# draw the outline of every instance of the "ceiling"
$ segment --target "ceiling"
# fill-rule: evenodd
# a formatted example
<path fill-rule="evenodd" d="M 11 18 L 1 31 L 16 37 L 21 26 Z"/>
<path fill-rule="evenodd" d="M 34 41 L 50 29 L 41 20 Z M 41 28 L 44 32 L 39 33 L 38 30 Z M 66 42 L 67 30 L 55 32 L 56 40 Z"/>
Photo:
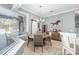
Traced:
<path fill-rule="evenodd" d="M 20 8 L 26 11 L 31 12 L 31 13 L 36 15 L 40 17 L 49 17 L 50 16 L 59 14 L 67 12 L 72 11 L 76 9 L 79 9 L 79 4 L 13 4 L 15 5 L 11 4 L 3 4 L 1 5 L 0 3 L 1 6 L 11 9 L 12 7 L 12 10 L 16 10 L 16 9 Z M 79 16 L 79 10 L 75 13 L 78 13 Z"/>
<path fill-rule="evenodd" d="M 46 17 L 58 14 L 66 12 L 73 10 L 77 8 L 79 8 L 79 4 L 24 4 L 20 6 L 22 7 L 20 8 L 24 8 L 23 9 L 32 13 L 38 16 L 42 17 Z"/>

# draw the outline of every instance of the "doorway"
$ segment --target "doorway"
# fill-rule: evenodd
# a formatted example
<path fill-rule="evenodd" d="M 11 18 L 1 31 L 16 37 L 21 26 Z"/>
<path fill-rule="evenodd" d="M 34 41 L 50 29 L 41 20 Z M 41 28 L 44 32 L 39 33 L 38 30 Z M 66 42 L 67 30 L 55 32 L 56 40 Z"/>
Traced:
<path fill-rule="evenodd" d="M 32 33 L 36 33 L 38 30 L 38 22 L 34 21 L 32 21 Z"/>

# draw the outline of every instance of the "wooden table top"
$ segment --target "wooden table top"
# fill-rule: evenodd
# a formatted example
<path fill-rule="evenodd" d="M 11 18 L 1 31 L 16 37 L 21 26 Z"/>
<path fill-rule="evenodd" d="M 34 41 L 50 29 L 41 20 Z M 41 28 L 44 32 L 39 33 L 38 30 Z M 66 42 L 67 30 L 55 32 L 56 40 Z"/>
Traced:
<path fill-rule="evenodd" d="M 30 38 L 34 38 L 34 35 L 41 35 L 39 34 L 43 35 L 43 38 L 49 37 L 49 35 L 45 33 L 37 33 L 35 34 L 30 34 L 29 36 Z"/>

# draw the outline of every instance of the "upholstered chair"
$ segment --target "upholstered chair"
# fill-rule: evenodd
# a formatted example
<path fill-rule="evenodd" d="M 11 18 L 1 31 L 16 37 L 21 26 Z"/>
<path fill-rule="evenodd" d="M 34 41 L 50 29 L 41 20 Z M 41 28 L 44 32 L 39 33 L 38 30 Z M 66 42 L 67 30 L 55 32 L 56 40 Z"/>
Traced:
<path fill-rule="evenodd" d="M 44 46 L 43 41 L 43 36 L 41 34 L 37 34 L 35 35 L 34 36 L 34 40 L 33 38 L 34 42 L 34 53 L 35 51 L 35 47 L 38 46 L 36 47 L 41 46 L 42 48 L 42 53 L 43 51 L 43 44 Z"/>

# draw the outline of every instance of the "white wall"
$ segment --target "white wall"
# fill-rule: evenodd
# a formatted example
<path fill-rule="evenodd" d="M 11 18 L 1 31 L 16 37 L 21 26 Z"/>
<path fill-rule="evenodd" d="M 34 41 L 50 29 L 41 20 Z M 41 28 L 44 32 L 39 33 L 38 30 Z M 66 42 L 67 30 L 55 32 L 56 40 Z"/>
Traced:
<path fill-rule="evenodd" d="M 75 26 L 75 21 L 74 12 L 67 12 L 69 13 L 65 13 L 53 16 L 46 18 L 46 22 L 45 22 L 48 26 L 48 28 L 49 32 L 51 28 L 50 27 L 50 23 L 54 21 L 55 20 L 63 20 L 63 26 L 61 28 L 62 31 L 70 32 L 74 32 Z"/>
<path fill-rule="evenodd" d="M 26 19 L 25 17 L 25 21 L 26 25 L 25 23 L 26 31 L 27 32 L 31 33 L 32 31 L 32 25 L 31 21 L 32 19 L 35 20 L 39 20 L 41 18 L 29 12 L 22 10 L 19 9 L 16 11 L 24 15 L 25 15 Z"/>

